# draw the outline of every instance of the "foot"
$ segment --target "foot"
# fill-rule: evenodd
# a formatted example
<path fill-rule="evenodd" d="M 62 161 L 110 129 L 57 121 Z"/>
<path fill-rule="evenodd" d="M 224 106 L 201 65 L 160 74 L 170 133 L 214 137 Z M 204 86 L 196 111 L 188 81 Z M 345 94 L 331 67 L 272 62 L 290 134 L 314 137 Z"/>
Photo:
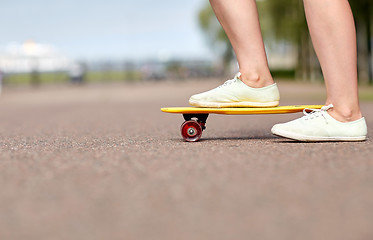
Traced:
<path fill-rule="evenodd" d="M 190 105 L 198 107 L 213 107 L 217 108 L 228 107 L 274 107 L 279 105 L 279 92 L 276 84 L 260 88 L 253 88 L 248 86 L 240 80 L 240 72 L 234 78 L 234 79 L 226 81 L 223 85 L 209 91 L 198 94 L 192 96 L 189 100 Z"/>
<path fill-rule="evenodd" d="M 318 141 L 362 141 L 366 140 L 367 132 L 367 126 L 364 118 L 363 117 L 355 121 L 347 122 L 341 122 L 333 118 L 327 111 L 334 106 L 332 104 L 323 107 L 319 110 L 317 109 L 304 109 L 305 116 L 295 120 L 285 123 L 274 125 L 271 131 L 275 135 L 295 140 L 315 142 Z M 309 110 L 312 112 L 307 112 Z"/>

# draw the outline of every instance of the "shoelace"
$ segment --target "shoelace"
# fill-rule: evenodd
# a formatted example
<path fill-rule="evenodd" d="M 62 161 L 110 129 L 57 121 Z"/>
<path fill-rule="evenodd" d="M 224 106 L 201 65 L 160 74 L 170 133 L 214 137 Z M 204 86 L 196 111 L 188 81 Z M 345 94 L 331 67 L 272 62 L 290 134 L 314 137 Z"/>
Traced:
<path fill-rule="evenodd" d="M 224 84 L 220 85 L 218 88 L 224 87 L 228 85 L 232 85 L 231 84 L 236 82 L 239 78 L 241 75 L 241 74 L 239 71 L 234 77 L 233 79 L 225 81 Z"/>
<path fill-rule="evenodd" d="M 317 117 L 322 116 L 328 125 L 327 117 L 326 119 L 325 114 L 324 116 L 325 112 L 334 107 L 332 106 L 334 105 L 330 104 L 326 106 L 324 106 L 320 109 L 315 109 L 305 108 L 303 111 L 304 115 L 306 115 L 302 117 L 306 120 L 313 119 Z"/>

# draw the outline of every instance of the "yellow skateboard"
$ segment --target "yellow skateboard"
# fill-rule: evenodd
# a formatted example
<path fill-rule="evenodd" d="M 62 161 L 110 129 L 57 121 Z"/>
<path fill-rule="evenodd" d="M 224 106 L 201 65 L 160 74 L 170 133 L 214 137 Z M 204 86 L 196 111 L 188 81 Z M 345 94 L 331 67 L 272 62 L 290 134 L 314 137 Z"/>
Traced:
<path fill-rule="evenodd" d="M 209 108 L 187 107 L 175 107 L 161 108 L 161 111 L 168 113 L 174 113 L 183 114 L 184 122 L 181 126 L 181 134 L 184 140 L 188 142 L 194 142 L 199 140 L 202 136 L 202 132 L 205 128 L 206 121 L 210 113 L 211 114 L 243 115 L 258 114 L 280 114 L 301 112 L 305 109 L 320 109 L 323 105 L 293 105 L 291 106 L 284 106 L 261 108 Z"/>

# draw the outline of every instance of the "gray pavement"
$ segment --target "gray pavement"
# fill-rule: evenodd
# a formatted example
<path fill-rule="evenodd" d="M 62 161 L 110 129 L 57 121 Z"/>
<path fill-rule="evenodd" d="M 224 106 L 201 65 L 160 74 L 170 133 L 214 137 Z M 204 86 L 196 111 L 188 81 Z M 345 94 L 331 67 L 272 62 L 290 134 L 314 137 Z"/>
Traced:
<path fill-rule="evenodd" d="M 214 87 L 219 82 L 209 80 L 137 84 L 93 85 L 78 87 L 67 86 L 55 87 L 5 89 L 0 102 L 0 239 L 90 239 L 157 239 L 168 240 L 213 239 L 288 240 L 292 239 L 363 240 L 373 239 L 373 140 L 357 143 L 300 143 L 278 138 L 269 133 L 273 124 L 295 118 L 302 114 L 239 116 L 210 115 L 201 141 L 196 143 L 183 142 L 178 131 L 183 117 L 160 112 L 160 108 L 166 106 L 187 106 L 187 99 L 191 94 Z M 322 104 L 325 93 L 323 85 L 307 85 L 279 82 L 283 105 L 292 104 Z M 373 102 L 361 102 L 370 133 L 373 129 Z"/>

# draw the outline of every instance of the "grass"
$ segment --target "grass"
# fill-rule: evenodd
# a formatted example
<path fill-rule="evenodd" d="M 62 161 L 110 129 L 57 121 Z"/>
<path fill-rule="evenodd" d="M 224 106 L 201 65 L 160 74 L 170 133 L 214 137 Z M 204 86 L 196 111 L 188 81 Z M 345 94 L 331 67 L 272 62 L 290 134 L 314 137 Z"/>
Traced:
<path fill-rule="evenodd" d="M 54 73 L 33 73 L 13 74 L 5 76 L 3 81 L 5 85 L 27 85 L 50 84 L 63 83 L 67 83 L 71 80 L 67 72 L 56 72 Z M 85 75 L 84 79 L 86 83 L 95 82 L 109 82 L 132 81 L 136 81 L 141 79 L 141 73 L 136 71 L 88 71 Z"/>
<path fill-rule="evenodd" d="M 67 72 L 56 72 L 54 73 L 40 73 L 36 75 L 34 74 L 14 74 L 6 76 L 3 81 L 5 85 L 28 85 L 47 84 L 68 83 L 70 82 L 70 78 Z M 85 75 L 85 83 L 108 82 L 123 82 L 138 81 L 142 79 L 141 72 L 137 71 L 88 71 Z M 373 101 L 373 85 L 361 85 L 359 88 L 359 95 L 361 101 Z M 287 77 L 293 73 L 291 72 L 286 72 L 276 72 L 275 74 L 280 78 L 287 75 L 286 79 L 292 79 Z"/>
<path fill-rule="evenodd" d="M 36 75 L 34 74 L 14 74 L 5 76 L 4 81 L 3 79 L 4 84 L 9 85 L 30 85 L 33 81 L 39 83 L 37 84 L 56 83 L 66 82 L 70 79 L 66 73 L 59 72 L 55 72 L 57 73 L 41 73 Z"/>
<path fill-rule="evenodd" d="M 360 86 L 359 91 L 359 96 L 361 101 L 373 101 L 373 86 Z"/>

